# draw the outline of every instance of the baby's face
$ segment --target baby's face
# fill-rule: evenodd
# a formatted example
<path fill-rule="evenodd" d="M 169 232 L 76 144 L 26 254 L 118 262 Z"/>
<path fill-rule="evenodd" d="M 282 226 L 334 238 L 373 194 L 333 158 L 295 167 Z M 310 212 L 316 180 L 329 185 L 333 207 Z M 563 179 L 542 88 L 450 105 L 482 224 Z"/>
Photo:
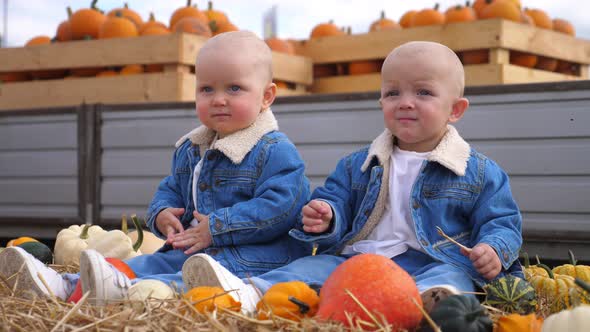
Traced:
<path fill-rule="evenodd" d="M 197 88 L 196 95 L 196 106 L 198 117 L 204 125 L 217 132 L 220 138 L 224 137 L 249 126 L 253 123 L 263 108 L 263 97 L 268 84 L 260 69 L 245 58 L 223 52 L 211 52 L 200 60 L 196 67 Z"/>
<path fill-rule="evenodd" d="M 447 123 L 456 121 L 452 114 L 454 103 L 460 98 L 457 86 L 448 76 L 452 76 L 448 67 L 436 62 L 436 55 L 424 54 L 399 55 L 386 62 L 382 71 L 381 104 L 386 127 L 396 136 L 398 145 L 401 149 L 419 152 L 425 152 L 433 150 L 438 144 L 446 132 Z"/>

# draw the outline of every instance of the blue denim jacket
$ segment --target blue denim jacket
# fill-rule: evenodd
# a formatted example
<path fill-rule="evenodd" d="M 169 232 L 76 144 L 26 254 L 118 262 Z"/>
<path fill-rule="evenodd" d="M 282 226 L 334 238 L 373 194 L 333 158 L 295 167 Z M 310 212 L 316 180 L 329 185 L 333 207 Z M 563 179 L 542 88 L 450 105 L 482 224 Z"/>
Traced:
<path fill-rule="evenodd" d="M 301 208 L 309 199 L 309 182 L 304 173 L 304 163 L 295 147 L 285 134 L 277 131 L 278 127 L 272 111 L 268 110 L 261 113 L 253 125 L 217 141 L 209 147 L 216 133 L 202 125 L 179 140 L 173 157 L 171 174 L 161 182 L 148 209 L 147 223 L 152 232 L 160 237 L 165 238 L 156 227 L 155 220 L 158 213 L 167 207 L 182 207 L 186 211 L 180 219 L 185 229 L 189 227 L 195 209 L 192 194 L 193 171 L 197 163 L 203 158 L 202 168 L 197 183 L 197 203 L 199 212 L 208 215 L 213 244 L 203 251 L 210 255 L 239 277 L 253 276 L 284 265 L 304 254 L 303 245 L 288 236 L 288 231 L 294 227 Z M 171 250 L 166 245 L 161 251 Z"/>
<path fill-rule="evenodd" d="M 460 253 L 459 248 L 438 234 L 435 226 L 441 227 L 445 233 L 466 246 L 472 247 L 479 243 L 487 243 L 497 252 L 503 267 L 501 276 L 508 272 L 523 278 L 521 267 L 517 260 L 522 241 L 520 212 L 512 196 L 507 175 L 496 163 L 472 149 L 459 135 L 454 127 L 449 126 L 447 133 L 437 147 L 432 151 L 424 162 L 411 191 L 410 207 L 418 241 L 425 252 L 437 260 L 460 267 L 480 286 L 487 282 L 475 269 L 469 259 Z M 312 195 L 312 199 L 321 199 L 330 204 L 334 214 L 331 228 L 326 232 L 318 235 L 303 232 L 301 225 L 290 232 L 291 236 L 307 243 L 318 243 L 320 253 L 337 254 L 348 244 L 365 239 L 380 220 L 388 200 L 388 183 L 390 159 L 394 138 L 387 129 L 371 145 L 342 159 L 323 187 L 317 188 Z"/>

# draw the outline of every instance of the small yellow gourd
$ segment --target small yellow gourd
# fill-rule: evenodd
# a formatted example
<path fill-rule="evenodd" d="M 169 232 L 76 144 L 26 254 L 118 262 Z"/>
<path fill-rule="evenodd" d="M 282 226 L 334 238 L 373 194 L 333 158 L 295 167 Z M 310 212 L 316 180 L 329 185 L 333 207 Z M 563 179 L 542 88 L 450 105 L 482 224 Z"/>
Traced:
<path fill-rule="evenodd" d="M 553 271 L 555 273 L 572 276 L 572 277 L 581 279 L 586 282 L 590 282 L 590 266 L 586 265 L 577 265 L 577 261 L 572 251 L 573 250 L 568 250 L 569 258 L 570 260 L 570 264 L 565 264 L 554 268 Z"/>

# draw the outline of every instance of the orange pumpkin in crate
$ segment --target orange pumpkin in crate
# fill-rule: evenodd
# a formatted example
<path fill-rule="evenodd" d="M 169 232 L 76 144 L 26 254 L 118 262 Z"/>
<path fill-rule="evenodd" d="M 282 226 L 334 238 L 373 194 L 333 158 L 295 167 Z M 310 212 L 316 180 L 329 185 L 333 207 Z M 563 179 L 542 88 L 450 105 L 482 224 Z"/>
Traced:
<path fill-rule="evenodd" d="M 192 17 L 185 17 L 178 21 L 172 28 L 172 32 L 181 32 L 190 33 L 202 36 L 208 37 L 212 37 L 212 32 L 208 24 L 199 19 Z"/>
<path fill-rule="evenodd" d="M 515 51 L 511 50 L 509 54 L 509 60 L 510 64 L 531 68 L 535 67 L 538 61 L 538 57 L 532 53 Z M 525 12 L 521 12 L 521 23 L 534 26 L 535 24 L 533 18 Z"/>
<path fill-rule="evenodd" d="M 459 5 L 453 6 L 446 10 L 444 14 L 446 23 L 465 22 L 474 21 L 478 18 L 473 8 L 470 6 L 468 1 L 465 6 Z"/>
<path fill-rule="evenodd" d="M 369 60 L 367 61 L 359 61 L 351 62 L 348 66 L 348 75 L 359 75 L 375 73 L 380 73 L 383 61 L 384 60 Z"/>
<path fill-rule="evenodd" d="M 55 39 L 59 42 L 66 42 L 72 40 L 72 34 L 70 22 L 69 20 L 72 15 L 72 11 L 70 7 L 67 7 L 67 9 L 68 19 L 64 21 L 59 24 L 57 29 Z"/>
<path fill-rule="evenodd" d="M 372 23 L 370 26 L 369 31 L 374 32 L 372 31 L 390 30 L 394 30 L 401 29 L 401 27 L 398 23 L 393 20 L 386 18 L 385 13 L 384 11 L 381 11 L 380 18 Z"/>
<path fill-rule="evenodd" d="M 211 22 L 216 22 L 217 24 L 221 24 L 229 22 L 229 20 L 226 14 L 220 11 L 214 9 L 212 1 L 208 1 L 208 9 L 204 11 L 204 13 L 207 17 L 210 23 Z"/>
<path fill-rule="evenodd" d="M 525 9 L 524 12 L 532 18 L 535 24 L 535 26 L 543 29 L 547 29 L 552 30 L 553 28 L 553 23 L 549 16 L 543 11 L 539 9 Z"/>
<path fill-rule="evenodd" d="M 208 25 L 209 21 L 206 15 L 196 7 L 191 6 L 191 0 L 187 0 L 187 5 L 178 9 L 174 11 L 170 19 L 169 26 L 171 30 L 174 30 L 174 26 L 176 26 L 178 22 L 184 18 L 189 17 L 195 18 L 195 19 L 199 20 L 204 23 Z"/>
<path fill-rule="evenodd" d="M 317 318 L 325 320 L 334 320 L 355 326 L 361 320 L 368 322 L 373 322 L 357 301 L 374 316 L 384 319 L 395 328 L 412 330 L 419 324 L 422 318 L 422 313 L 418 306 L 422 307 L 422 301 L 416 284 L 410 275 L 390 259 L 380 255 L 372 254 L 360 254 L 348 259 L 337 267 L 327 279 L 320 291 L 320 301 Z"/>
<path fill-rule="evenodd" d="M 130 20 L 123 16 L 123 13 L 119 11 L 113 16 L 108 17 L 105 21 L 101 27 L 99 31 L 99 39 L 117 38 L 121 38 L 136 37 L 139 35 L 137 26 Z"/>
<path fill-rule="evenodd" d="M 168 27 L 163 23 L 160 22 L 156 20 L 153 12 L 151 12 L 148 21 L 143 24 L 139 29 L 139 33 L 140 35 L 144 35 L 143 33 L 145 30 L 155 28 L 164 29 L 167 31 L 169 31 Z"/>
<path fill-rule="evenodd" d="M 217 21 L 211 21 L 210 23 L 209 21 L 209 26 L 212 31 L 213 35 L 217 35 L 225 32 L 238 31 L 239 31 L 239 28 L 235 25 L 229 21 L 225 22 L 217 23 Z"/>
<path fill-rule="evenodd" d="M 478 18 L 483 19 L 490 19 L 501 18 L 512 21 L 517 22 L 521 22 L 522 18 L 520 9 L 510 0 L 496 0 L 492 1 L 488 0 L 488 4 L 484 6 L 478 14 Z"/>
<path fill-rule="evenodd" d="M 96 77 L 107 77 L 118 76 L 119 74 L 117 71 L 113 70 L 103 70 L 96 74 Z"/>
<path fill-rule="evenodd" d="M 473 8 L 479 18 L 481 15 L 481 13 L 485 7 L 493 2 L 498 1 L 505 1 L 503 0 L 476 0 L 473 4 Z M 520 0 L 506 0 L 511 3 L 520 11 L 522 6 Z"/>
<path fill-rule="evenodd" d="M 30 80 L 30 76 L 28 73 L 24 72 L 3 72 L 5 73 L 0 73 L 0 83 L 4 83 L 19 82 Z"/>
<path fill-rule="evenodd" d="M 143 20 L 139 14 L 133 10 L 129 9 L 127 3 L 125 3 L 123 8 L 116 8 L 112 10 L 107 13 L 107 17 L 110 17 L 117 16 L 117 13 L 121 13 L 122 16 L 128 19 L 133 22 L 136 26 L 137 29 L 140 29 L 144 24 Z"/>
<path fill-rule="evenodd" d="M 568 21 L 564 19 L 556 18 L 552 20 L 553 26 L 553 30 L 559 32 L 567 34 L 571 36 L 575 36 L 575 29 L 573 25 Z"/>
<path fill-rule="evenodd" d="M 329 22 L 316 25 L 312 30 L 310 34 L 310 39 L 318 38 L 322 37 L 337 36 L 346 34 L 338 27 L 338 26 L 334 24 L 332 20 L 329 21 Z"/>
<path fill-rule="evenodd" d="M 418 12 L 414 15 L 411 23 L 411 27 L 427 26 L 434 25 L 441 25 L 445 23 L 445 17 L 439 10 L 439 4 L 437 3 L 434 8 L 430 8 L 424 9 Z"/>
<path fill-rule="evenodd" d="M 399 23 L 403 28 L 407 28 L 411 27 L 412 22 L 414 15 L 418 12 L 414 10 L 409 10 L 400 17 Z"/>
<path fill-rule="evenodd" d="M 120 75 L 131 75 L 140 74 L 144 72 L 144 68 L 143 65 L 135 64 L 131 64 L 133 65 L 127 65 L 122 68 L 119 72 Z"/>
<path fill-rule="evenodd" d="M 40 70 L 38 71 L 32 71 L 30 74 L 33 79 L 52 79 L 63 78 L 67 72 L 64 70 Z M 33 47 L 47 45 L 51 44 L 52 41 L 50 37 L 46 36 L 36 36 L 26 42 L 25 47 Z"/>
<path fill-rule="evenodd" d="M 269 38 L 265 40 L 265 42 L 269 47 L 272 51 L 294 55 L 295 53 L 295 49 L 292 43 L 291 43 L 286 40 L 274 37 L 273 38 Z"/>
<path fill-rule="evenodd" d="M 76 40 L 91 39 L 98 39 L 100 28 L 106 19 L 106 17 L 96 6 L 97 0 L 93 0 L 90 8 L 81 9 L 74 12 L 70 18 L 70 26 L 72 33 L 72 39 Z"/>

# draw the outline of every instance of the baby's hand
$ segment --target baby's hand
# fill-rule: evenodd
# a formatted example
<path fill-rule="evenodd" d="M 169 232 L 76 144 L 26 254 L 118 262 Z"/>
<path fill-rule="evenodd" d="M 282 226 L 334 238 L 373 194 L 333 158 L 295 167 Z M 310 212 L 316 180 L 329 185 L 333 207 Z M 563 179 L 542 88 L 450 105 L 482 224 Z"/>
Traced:
<path fill-rule="evenodd" d="M 156 227 L 161 233 L 167 237 L 166 243 L 171 244 L 172 238 L 174 234 L 182 232 L 184 230 L 182 225 L 179 219 L 184 213 L 184 208 L 166 208 L 159 213 L 156 218 Z"/>
<path fill-rule="evenodd" d="M 485 279 L 491 280 L 495 278 L 500 272 L 502 267 L 501 262 L 496 252 L 490 245 L 483 243 L 479 243 L 474 247 L 470 253 L 461 248 L 461 253 L 469 258 L 479 274 L 481 274 Z"/>
<path fill-rule="evenodd" d="M 326 202 L 318 200 L 312 200 L 306 205 L 302 208 L 302 215 L 303 229 L 305 232 L 316 233 L 321 233 L 327 230 L 330 226 L 331 221 L 333 217 L 332 209 Z"/>
<path fill-rule="evenodd" d="M 173 236 L 172 244 L 174 248 L 189 248 L 183 252 L 188 255 L 192 254 L 208 247 L 212 244 L 212 237 L 209 228 L 209 218 L 207 215 L 203 215 L 195 211 L 193 214 L 198 223 L 195 227 L 190 228 L 185 231 Z"/>

